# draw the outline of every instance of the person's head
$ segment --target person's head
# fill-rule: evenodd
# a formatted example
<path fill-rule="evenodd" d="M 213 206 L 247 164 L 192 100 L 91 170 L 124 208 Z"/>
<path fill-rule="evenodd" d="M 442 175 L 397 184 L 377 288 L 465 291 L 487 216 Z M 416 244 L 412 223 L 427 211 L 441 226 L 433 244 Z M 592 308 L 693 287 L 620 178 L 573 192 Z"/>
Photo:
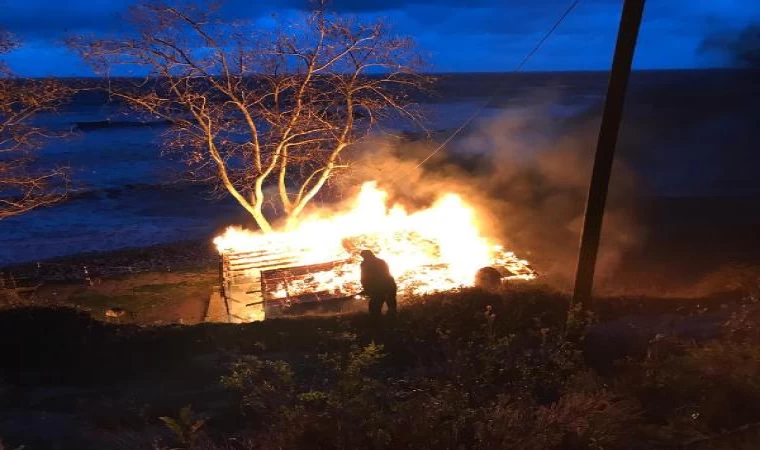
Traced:
<path fill-rule="evenodd" d="M 370 259 L 375 257 L 374 253 L 370 250 L 365 249 L 360 252 L 360 256 L 365 260 Z"/>

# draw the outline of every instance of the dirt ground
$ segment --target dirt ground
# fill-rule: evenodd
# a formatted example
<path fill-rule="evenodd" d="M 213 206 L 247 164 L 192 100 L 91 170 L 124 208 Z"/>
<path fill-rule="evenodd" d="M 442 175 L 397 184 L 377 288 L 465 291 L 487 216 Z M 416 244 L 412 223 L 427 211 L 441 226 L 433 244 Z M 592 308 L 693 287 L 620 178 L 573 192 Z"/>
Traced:
<path fill-rule="evenodd" d="M 193 324 L 203 321 L 213 285 L 218 282 L 218 272 L 208 271 L 167 272 L 153 272 L 134 274 L 111 279 L 95 279 L 92 286 L 82 282 L 72 282 L 41 285 L 33 299 L 35 304 L 61 304 L 75 306 L 91 313 L 94 318 L 123 323 L 134 323 L 146 325 L 157 325 L 174 323 Z M 107 318 L 104 311 L 111 308 L 122 308 L 126 313 L 118 318 Z"/>

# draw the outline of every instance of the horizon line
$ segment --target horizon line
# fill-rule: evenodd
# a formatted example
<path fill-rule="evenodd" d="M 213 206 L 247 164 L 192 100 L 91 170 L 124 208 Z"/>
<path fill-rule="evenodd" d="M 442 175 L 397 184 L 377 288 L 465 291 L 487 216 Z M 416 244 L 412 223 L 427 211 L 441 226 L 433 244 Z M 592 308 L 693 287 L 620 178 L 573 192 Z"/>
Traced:
<path fill-rule="evenodd" d="M 610 72 L 610 70 L 596 69 L 588 69 L 584 70 L 574 69 L 558 69 L 556 70 L 533 70 L 511 71 L 440 71 L 420 72 L 419 75 L 440 76 L 463 75 L 520 75 L 533 74 L 537 75 L 548 74 L 601 74 Z M 140 76 L 134 75 L 112 76 L 84 75 L 78 75 L 58 76 L 50 75 L 48 76 L 37 76 L 29 77 L 19 76 L 11 77 L 17 79 L 59 79 L 66 80 L 83 79 L 94 80 L 117 79 L 163 78 L 161 76 Z M 659 68 L 633 69 L 631 73 L 658 72 L 682 72 L 727 71 L 751 71 L 758 70 L 754 68 L 730 67 L 721 66 L 717 67 L 691 68 Z M 250 74 L 251 78 L 257 74 Z"/>

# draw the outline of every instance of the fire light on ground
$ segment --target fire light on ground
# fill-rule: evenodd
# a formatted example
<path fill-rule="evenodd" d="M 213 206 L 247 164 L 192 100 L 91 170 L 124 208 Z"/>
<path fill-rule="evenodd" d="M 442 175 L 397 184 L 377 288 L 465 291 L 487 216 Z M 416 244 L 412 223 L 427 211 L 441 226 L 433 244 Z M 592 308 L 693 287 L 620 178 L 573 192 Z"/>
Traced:
<path fill-rule="evenodd" d="M 232 227 L 213 241 L 221 253 L 243 253 L 270 249 L 296 256 L 296 266 L 333 262 L 341 262 L 331 271 L 321 273 L 297 285 L 278 286 L 276 297 L 294 296 L 317 291 L 348 294 L 359 292 L 359 251 L 368 248 L 387 261 L 399 287 L 399 295 L 423 294 L 473 285 L 477 270 L 488 265 L 499 268 L 506 279 L 532 280 L 536 276 L 529 264 L 482 234 L 475 211 L 458 194 L 445 193 L 429 208 L 411 212 L 399 204 L 387 205 L 388 194 L 377 186 L 376 182 L 366 182 L 355 199 L 344 211 L 317 212 L 285 230 L 266 234 Z"/>

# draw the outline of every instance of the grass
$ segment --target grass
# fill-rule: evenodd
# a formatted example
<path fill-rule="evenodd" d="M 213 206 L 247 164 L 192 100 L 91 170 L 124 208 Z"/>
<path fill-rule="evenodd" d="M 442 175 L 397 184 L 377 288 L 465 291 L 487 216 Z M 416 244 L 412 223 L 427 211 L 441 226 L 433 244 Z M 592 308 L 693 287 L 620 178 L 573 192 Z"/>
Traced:
<path fill-rule="evenodd" d="M 82 290 L 73 294 L 68 298 L 68 302 L 89 311 L 96 317 L 101 317 L 108 308 L 121 308 L 128 311 L 136 316 L 159 307 L 178 304 L 184 302 L 189 293 L 201 292 L 203 293 L 210 292 L 214 283 L 214 279 L 202 279 L 204 280 L 167 283 L 144 284 L 127 289 L 107 293 L 96 290 Z"/>
<path fill-rule="evenodd" d="M 161 295 L 171 296 L 180 294 L 189 289 L 209 289 L 217 282 L 214 278 L 213 280 L 205 280 L 188 282 L 156 284 L 147 284 L 133 288 L 133 292 L 136 294 Z"/>
<path fill-rule="evenodd" d="M 112 307 L 132 307 L 138 305 L 142 299 L 139 295 L 107 295 L 98 293 L 84 292 L 71 297 L 70 301 L 87 309 L 94 312 L 101 313 L 105 310 Z"/>
<path fill-rule="evenodd" d="M 149 448 L 157 443 L 168 448 L 223 449 L 476 448 L 480 449 L 757 448 L 760 417 L 760 343 L 751 300 L 730 306 L 736 310 L 720 338 L 698 343 L 673 336 L 660 336 L 645 343 L 645 352 L 603 361 L 605 370 L 599 370 L 597 348 L 590 340 L 606 337 L 584 332 L 601 316 L 605 320 L 646 307 L 647 300 L 626 301 L 619 299 L 600 301 L 597 316 L 575 315 L 570 328 L 566 326 L 567 297 L 544 288 L 513 288 L 497 296 L 473 290 L 417 298 L 400 311 L 397 323 L 375 330 L 363 314 L 334 317 L 308 317 L 242 325 L 205 324 L 189 327 L 108 326 L 70 309 L 15 308 L 0 312 L 0 373 L 14 395 L 15 407 L 46 408 L 34 402 L 35 392 L 58 385 L 80 390 L 75 399 L 61 397 L 54 407 L 90 420 L 99 434 L 88 431 L 86 440 L 101 439 L 92 447 Z M 705 301 L 688 309 L 683 302 L 668 302 L 674 313 L 704 315 Z M 32 436 L 2 436 L 12 445 L 35 443 Z M 41 442 L 39 448 L 54 448 L 56 442 Z M 147 289 L 161 292 L 172 287 Z"/>

